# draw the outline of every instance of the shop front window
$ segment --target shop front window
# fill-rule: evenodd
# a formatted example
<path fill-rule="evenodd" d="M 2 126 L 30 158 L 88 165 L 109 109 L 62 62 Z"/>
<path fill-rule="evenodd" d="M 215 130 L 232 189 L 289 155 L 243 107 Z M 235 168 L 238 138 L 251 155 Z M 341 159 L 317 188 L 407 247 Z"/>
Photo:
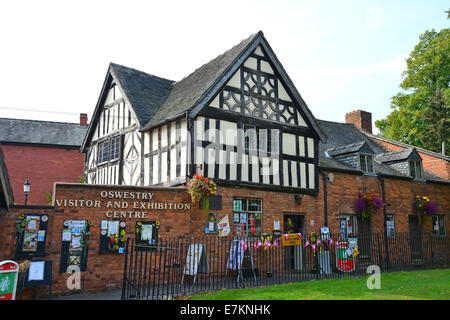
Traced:
<path fill-rule="evenodd" d="M 236 198 L 233 202 L 233 237 L 242 237 L 261 236 L 262 232 L 262 226 L 261 222 L 262 216 L 262 200 L 258 199 Z"/>

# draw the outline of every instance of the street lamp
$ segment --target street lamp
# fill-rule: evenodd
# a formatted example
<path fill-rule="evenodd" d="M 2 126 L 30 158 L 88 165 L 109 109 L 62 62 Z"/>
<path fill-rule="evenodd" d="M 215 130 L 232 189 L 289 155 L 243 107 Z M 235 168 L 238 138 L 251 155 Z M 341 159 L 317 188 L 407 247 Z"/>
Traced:
<path fill-rule="evenodd" d="M 30 192 L 30 187 L 31 183 L 27 179 L 25 183 L 24 184 L 24 188 L 25 198 L 24 205 L 27 205 L 27 201 L 29 190 Z"/>

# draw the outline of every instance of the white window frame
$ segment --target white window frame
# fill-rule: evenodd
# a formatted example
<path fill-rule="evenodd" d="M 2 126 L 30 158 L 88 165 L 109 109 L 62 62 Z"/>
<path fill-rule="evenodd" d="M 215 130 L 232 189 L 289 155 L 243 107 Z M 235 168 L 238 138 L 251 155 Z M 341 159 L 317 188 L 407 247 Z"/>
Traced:
<path fill-rule="evenodd" d="M 445 237 L 446 235 L 446 226 L 445 215 L 435 215 L 437 216 L 432 216 L 432 235 L 435 236 Z M 437 219 L 438 227 L 438 231 L 435 231 L 435 226 L 434 219 Z M 440 234 L 440 229 L 442 223 L 443 226 L 444 234 Z"/>
<path fill-rule="evenodd" d="M 237 200 L 241 200 L 241 210 L 235 210 L 233 207 L 233 227 L 232 231 L 234 232 L 234 228 L 236 224 L 241 224 L 240 222 L 238 223 L 235 222 L 234 217 L 235 214 L 239 214 L 240 219 L 241 213 L 246 215 L 246 222 L 244 226 L 244 237 L 260 237 L 263 233 L 263 229 L 262 231 L 263 225 L 263 200 L 258 198 L 246 198 L 238 197 L 233 199 L 233 203 Z M 250 225 L 249 218 L 250 214 L 259 214 L 260 218 L 259 233 L 256 224 L 256 218 L 255 220 L 256 234 L 252 235 L 250 231 L 251 226 Z M 250 202 L 252 201 L 257 201 L 260 203 L 257 205 L 259 208 L 259 210 L 249 210 Z M 244 209 L 244 200 L 246 203 L 246 209 Z"/>
<path fill-rule="evenodd" d="M 120 157 L 120 153 L 121 143 L 120 136 L 116 136 L 109 139 L 99 142 L 97 148 L 97 165 L 102 165 L 106 163 L 111 162 L 117 161 Z M 112 149 L 112 145 L 113 147 L 115 149 Z"/>
<path fill-rule="evenodd" d="M 386 228 L 387 238 L 395 238 L 395 216 L 392 214 L 387 214 L 386 217 Z M 388 219 L 392 219 L 392 227 L 389 227 L 388 223 Z"/>
<path fill-rule="evenodd" d="M 372 154 L 359 153 L 359 160 L 360 168 L 363 172 L 365 174 L 374 174 L 374 158 Z M 370 156 L 370 166 L 372 170 L 370 171 L 368 170 L 369 166 L 369 162 L 368 160 Z M 364 159 L 364 163 L 365 171 L 363 168 L 362 158 Z"/>
<path fill-rule="evenodd" d="M 411 160 L 409 160 L 408 163 L 409 175 L 415 179 L 423 179 L 423 170 L 421 161 Z M 414 176 L 411 169 L 411 168 L 411 164 L 414 168 Z"/>

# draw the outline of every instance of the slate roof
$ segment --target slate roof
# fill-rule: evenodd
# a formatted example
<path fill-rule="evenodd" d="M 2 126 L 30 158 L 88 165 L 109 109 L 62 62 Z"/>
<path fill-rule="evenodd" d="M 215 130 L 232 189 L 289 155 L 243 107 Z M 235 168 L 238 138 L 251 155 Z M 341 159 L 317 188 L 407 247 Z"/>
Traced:
<path fill-rule="evenodd" d="M 255 33 L 249 37 L 219 56 L 202 66 L 186 77 L 174 84 L 167 98 L 154 115 L 146 124 L 143 129 L 145 130 L 166 121 L 183 114 L 193 106 L 215 83 L 259 33 Z"/>
<path fill-rule="evenodd" d="M 134 69 L 111 63 L 109 71 L 120 84 L 138 119 L 141 132 L 186 115 L 188 111 L 190 117 L 194 117 L 213 96 L 221 86 L 235 71 L 257 45 L 264 47 L 279 73 L 304 112 L 306 117 L 321 139 L 326 141 L 326 137 L 298 92 L 268 43 L 264 38 L 263 33 L 259 31 L 199 68 L 183 79 L 176 82 L 151 75 Z"/>
<path fill-rule="evenodd" d="M 338 147 L 333 147 L 326 150 L 327 154 L 333 157 L 339 155 L 356 152 L 360 150 L 364 145 L 367 142 L 363 141 L 359 141 L 359 142 L 354 143 Z"/>
<path fill-rule="evenodd" d="M 139 122 L 142 126 L 150 120 L 161 106 L 171 91 L 174 81 L 155 76 L 147 73 L 117 64 L 111 62 L 110 66 L 110 70 L 118 81 L 131 105 L 132 105 Z"/>
<path fill-rule="evenodd" d="M 363 147 L 365 143 L 374 151 L 376 155 L 374 159 L 374 169 L 375 173 L 385 176 L 410 179 L 410 177 L 384 164 L 393 161 L 400 161 L 409 157 L 415 148 L 411 148 L 395 152 L 390 151 L 379 144 L 371 136 L 364 133 L 352 123 L 342 123 L 322 120 L 318 120 L 319 125 L 328 137 L 327 143 L 319 142 L 320 166 L 325 169 L 353 172 L 363 172 L 357 168 L 350 167 L 336 159 L 331 158 L 334 156 L 357 151 Z M 423 176 L 426 180 L 433 181 L 450 183 L 450 181 L 424 170 Z"/>
<path fill-rule="evenodd" d="M 56 122 L 32 120 L 0 118 L 0 143 L 24 143 L 41 144 L 61 146 L 80 146 L 86 133 L 87 127 L 80 126 L 80 123 L 72 123 Z"/>
<path fill-rule="evenodd" d="M 369 147 L 377 154 L 383 153 L 387 151 L 387 150 L 369 138 L 357 128 L 357 127 L 350 123 L 342 123 L 323 120 L 317 120 L 322 129 L 325 133 L 327 135 L 328 139 L 326 143 L 320 142 L 319 147 L 319 151 L 321 155 L 325 156 L 325 151 L 329 149 L 352 145 L 352 144 L 366 142 Z"/>
<path fill-rule="evenodd" d="M 387 152 L 383 154 L 377 155 L 375 158 L 375 160 L 381 163 L 389 163 L 389 162 L 405 160 L 409 158 L 414 149 L 415 148 L 410 148 L 408 149 L 404 149 L 399 151 Z"/>
<path fill-rule="evenodd" d="M 382 137 L 366 132 L 364 132 L 366 135 L 375 140 L 379 140 L 380 141 L 385 142 L 406 148 L 414 148 L 419 152 L 426 154 L 448 161 L 450 161 L 450 156 L 435 152 L 415 146 L 411 145 L 401 142 Z"/>

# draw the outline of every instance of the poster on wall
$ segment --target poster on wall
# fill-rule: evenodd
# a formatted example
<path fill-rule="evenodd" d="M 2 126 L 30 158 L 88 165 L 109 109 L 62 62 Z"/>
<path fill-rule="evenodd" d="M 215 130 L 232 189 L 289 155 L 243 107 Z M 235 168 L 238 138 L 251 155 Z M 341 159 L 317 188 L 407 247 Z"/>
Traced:
<path fill-rule="evenodd" d="M 84 244 L 87 242 L 87 236 L 89 229 L 89 224 L 87 220 L 65 220 L 64 222 L 62 234 L 62 246 L 60 268 L 60 272 L 66 272 L 67 268 L 71 266 L 80 267 L 81 271 L 85 271 L 86 267 L 87 251 L 87 245 Z"/>
<path fill-rule="evenodd" d="M 37 250 L 39 232 L 39 228 L 40 216 L 31 216 L 31 215 L 26 217 L 27 223 L 24 234 L 22 251 L 27 252 L 36 252 Z"/>
<path fill-rule="evenodd" d="M 99 253 L 124 253 L 124 249 L 126 236 L 126 229 L 125 231 L 126 221 L 120 221 L 102 220 L 101 225 L 99 247 Z"/>
<path fill-rule="evenodd" d="M 30 257 L 45 256 L 45 249 L 46 233 L 48 222 L 48 215 L 44 214 L 21 214 L 17 217 L 16 224 L 16 228 L 18 229 L 16 246 L 15 257 Z"/>
<path fill-rule="evenodd" d="M 229 223 L 228 216 L 227 214 L 224 218 L 219 221 L 218 225 L 219 233 L 219 237 L 223 237 L 228 236 L 230 232 L 230 228 Z"/>
<path fill-rule="evenodd" d="M 153 239 L 153 225 L 149 224 L 143 224 L 141 230 L 141 240 L 147 242 L 151 242 Z"/>

